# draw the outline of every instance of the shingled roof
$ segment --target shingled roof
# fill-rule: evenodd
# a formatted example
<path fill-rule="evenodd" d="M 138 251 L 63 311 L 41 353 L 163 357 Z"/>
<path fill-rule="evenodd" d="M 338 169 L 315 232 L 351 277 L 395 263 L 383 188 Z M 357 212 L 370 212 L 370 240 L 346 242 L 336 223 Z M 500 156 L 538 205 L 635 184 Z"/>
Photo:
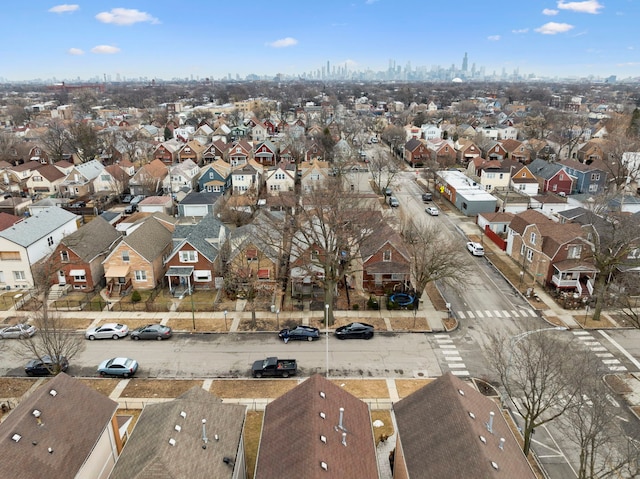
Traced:
<path fill-rule="evenodd" d="M 73 251 L 78 257 L 87 262 L 92 260 L 101 253 L 108 250 L 111 245 L 121 236 L 117 230 L 102 217 L 97 217 L 73 233 L 63 238 L 61 242 L 64 246 Z"/>
<path fill-rule="evenodd" d="M 303 478 L 307 479 L 324 478 L 374 479 L 379 477 L 371 420 L 368 405 L 317 373 L 266 406 L 261 440 L 257 461 L 255 479 Z"/>
<path fill-rule="evenodd" d="M 504 479 L 524 479 L 536 477 L 505 420 L 498 404 L 449 372 L 393 405 L 394 409 L 400 446 L 396 448 L 395 468 L 406 466 L 406 474 L 398 476 L 412 479 L 421 478 L 456 479 L 468 477 Z M 402 452 L 403 458 L 398 458 L 398 451 Z"/>

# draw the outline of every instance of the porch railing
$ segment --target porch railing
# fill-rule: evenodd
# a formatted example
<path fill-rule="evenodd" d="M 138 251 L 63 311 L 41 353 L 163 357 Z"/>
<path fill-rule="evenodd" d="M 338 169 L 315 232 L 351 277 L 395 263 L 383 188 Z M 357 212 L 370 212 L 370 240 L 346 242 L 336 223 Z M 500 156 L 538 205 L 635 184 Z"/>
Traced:
<path fill-rule="evenodd" d="M 558 287 L 562 287 L 566 288 L 573 287 L 577 288 L 579 284 L 579 281 L 575 279 L 568 279 L 562 280 L 559 275 L 553 275 L 551 280 L 552 284 L 553 284 Z"/>

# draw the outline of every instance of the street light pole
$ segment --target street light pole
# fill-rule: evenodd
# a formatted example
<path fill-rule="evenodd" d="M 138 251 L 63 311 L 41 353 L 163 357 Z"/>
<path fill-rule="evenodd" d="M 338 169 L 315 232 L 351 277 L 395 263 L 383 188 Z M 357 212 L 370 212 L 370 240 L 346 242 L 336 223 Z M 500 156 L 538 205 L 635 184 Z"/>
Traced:
<path fill-rule="evenodd" d="M 224 316 L 225 328 L 226 331 L 228 331 L 227 320 L 227 310 L 224 310 L 223 312 Z"/>
<path fill-rule="evenodd" d="M 325 304 L 325 336 L 326 342 L 325 340 L 326 346 L 326 377 L 328 380 L 329 376 L 329 333 L 328 326 L 329 308 L 329 304 Z"/>

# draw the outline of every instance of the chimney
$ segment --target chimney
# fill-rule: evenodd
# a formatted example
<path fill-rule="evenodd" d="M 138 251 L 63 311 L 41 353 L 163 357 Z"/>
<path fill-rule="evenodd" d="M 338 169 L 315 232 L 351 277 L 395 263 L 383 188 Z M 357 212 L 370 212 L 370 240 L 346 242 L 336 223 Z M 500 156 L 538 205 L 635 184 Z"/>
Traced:
<path fill-rule="evenodd" d="M 492 410 L 489 414 L 489 422 L 485 425 L 487 426 L 487 430 L 491 433 L 493 433 L 492 429 L 493 423 L 493 421 L 495 414 Z"/>

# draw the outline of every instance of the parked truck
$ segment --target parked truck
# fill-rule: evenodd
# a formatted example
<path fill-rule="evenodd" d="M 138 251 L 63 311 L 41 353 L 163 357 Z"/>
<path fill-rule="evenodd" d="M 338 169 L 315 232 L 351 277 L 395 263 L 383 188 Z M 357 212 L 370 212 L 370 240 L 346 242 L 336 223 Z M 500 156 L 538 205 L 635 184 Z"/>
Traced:
<path fill-rule="evenodd" d="M 266 359 L 255 361 L 252 367 L 252 375 L 254 378 L 269 377 L 281 377 L 286 378 L 292 375 L 295 375 L 297 371 L 297 363 L 295 359 L 279 359 L 276 357 L 267 357 Z"/>

